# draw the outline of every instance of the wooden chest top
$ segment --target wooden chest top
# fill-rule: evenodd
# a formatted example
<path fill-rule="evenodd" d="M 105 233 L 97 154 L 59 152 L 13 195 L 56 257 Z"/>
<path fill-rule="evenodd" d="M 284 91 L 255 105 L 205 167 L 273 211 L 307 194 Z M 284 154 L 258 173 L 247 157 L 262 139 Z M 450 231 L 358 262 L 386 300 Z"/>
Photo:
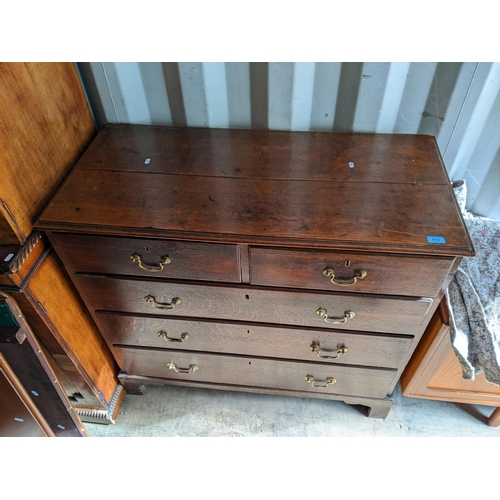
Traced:
<path fill-rule="evenodd" d="M 397 135 L 312 132 L 288 132 L 184 128 L 131 125 L 107 125 L 96 137 L 36 223 L 36 229 L 83 233 L 157 237 L 207 241 L 251 243 L 316 248 L 454 255 L 473 255 L 474 250 L 458 208 L 451 185 L 433 137 L 421 135 Z"/>

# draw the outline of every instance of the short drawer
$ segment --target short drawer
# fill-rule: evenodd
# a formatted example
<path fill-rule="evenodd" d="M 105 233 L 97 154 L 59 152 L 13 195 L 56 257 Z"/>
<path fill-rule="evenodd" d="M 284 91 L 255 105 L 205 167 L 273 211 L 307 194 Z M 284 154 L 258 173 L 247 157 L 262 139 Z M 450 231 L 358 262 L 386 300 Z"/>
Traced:
<path fill-rule="evenodd" d="M 436 296 L 449 272 L 454 259 L 445 257 L 410 257 L 403 255 L 374 255 L 343 252 L 265 248 L 259 247 L 250 247 L 250 282 L 257 285 L 368 293 L 430 297 Z"/>
<path fill-rule="evenodd" d="M 295 390 L 379 398 L 386 397 L 390 386 L 397 372 L 392 370 L 362 368 L 330 364 L 284 361 L 250 357 L 232 356 L 140 348 L 116 348 L 117 361 L 121 369 L 129 374 L 168 379 L 180 379 L 192 382 L 205 382 L 267 388 Z"/>
<path fill-rule="evenodd" d="M 146 314 L 159 314 L 169 316 L 182 316 L 186 318 L 202 318 L 292 325 L 414 335 L 418 332 L 432 303 L 431 299 L 422 300 L 396 297 L 392 298 L 339 293 L 276 291 L 254 287 L 193 284 L 107 277 L 77 276 L 75 283 L 91 309 Z M 320 310 L 326 314 L 320 315 Z"/>
<path fill-rule="evenodd" d="M 51 237 L 54 247 L 68 269 L 76 271 L 137 276 L 152 276 L 164 278 L 230 282 L 240 282 L 240 276 L 236 245 L 226 244 L 172 241 L 171 240 L 129 238 L 102 236 L 75 235 L 63 233 L 53 233 Z"/>
<path fill-rule="evenodd" d="M 328 331 L 319 329 L 304 329 L 291 326 L 286 328 L 250 324 L 222 323 L 218 322 L 183 320 L 103 313 L 97 315 L 99 325 L 104 336 L 111 345 L 139 346 L 230 354 L 241 354 L 265 357 L 301 360 L 313 362 L 339 363 L 390 368 L 398 368 L 411 345 L 412 337 L 383 335 L 370 335 L 358 333 Z"/>

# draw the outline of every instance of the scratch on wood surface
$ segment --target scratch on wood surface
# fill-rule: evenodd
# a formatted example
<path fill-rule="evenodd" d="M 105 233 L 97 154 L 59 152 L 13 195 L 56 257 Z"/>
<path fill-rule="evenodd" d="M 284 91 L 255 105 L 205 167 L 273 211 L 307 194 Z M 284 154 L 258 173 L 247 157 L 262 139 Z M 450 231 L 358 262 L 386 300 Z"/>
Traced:
<path fill-rule="evenodd" d="M 380 228 L 378 229 L 377 230 L 378 236 L 382 236 L 380 234 L 381 231 L 395 233 L 407 235 L 416 236 L 420 237 L 423 235 L 416 233 L 405 232 L 392 230 L 388 229 Z"/>

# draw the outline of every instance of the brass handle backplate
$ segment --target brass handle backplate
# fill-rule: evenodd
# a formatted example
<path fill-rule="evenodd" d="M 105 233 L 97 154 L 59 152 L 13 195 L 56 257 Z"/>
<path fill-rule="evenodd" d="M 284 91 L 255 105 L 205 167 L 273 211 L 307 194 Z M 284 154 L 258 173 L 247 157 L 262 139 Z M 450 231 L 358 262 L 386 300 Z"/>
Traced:
<path fill-rule="evenodd" d="M 190 365 L 189 368 L 178 368 L 174 362 L 167 364 L 167 367 L 172 370 L 173 370 L 178 373 L 190 373 L 190 372 L 198 370 L 198 367 L 195 365 Z"/>
<path fill-rule="evenodd" d="M 138 254 L 133 254 L 129 257 L 132 261 L 138 263 L 138 266 L 142 269 L 149 272 L 159 272 L 163 270 L 165 265 L 170 263 L 171 259 L 166 256 L 162 256 L 159 263 L 156 265 L 149 265 L 142 262 L 142 257 Z"/>
<path fill-rule="evenodd" d="M 339 358 L 340 355 L 343 354 L 347 353 L 348 349 L 344 346 L 340 347 L 336 352 L 336 355 L 333 356 L 321 354 L 319 347 L 319 345 L 312 343 L 310 346 L 311 351 L 317 354 L 318 357 L 324 359 L 335 359 Z"/>
<path fill-rule="evenodd" d="M 144 298 L 146 302 L 150 303 L 155 307 L 159 309 L 172 309 L 177 305 L 181 303 L 180 299 L 176 297 L 173 298 L 170 303 L 165 303 L 157 302 L 154 296 L 150 295 L 149 295 Z"/>
<path fill-rule="evenodd" d="M 353 318 L 355 315 L 355 313 L 351 311 L 347 311 L 345 312 L 343 317 L 339 318 L 340 317 L 328 317 L 327 312 L 325 309 L 319 308 L 316 312 L 319 316 L 323 317 L 324 321 L 328 323 L 339 324 L 343 324 L 347 322 L 347 320 Z"/>
<path fill-rule="evenodd" d="M 332 284 L 343 286 L 351 286 L 356 283 L 358 279 L 363 279 L 367 276 L 367 272 L 363 270 L 356 271 L 354 277 L 346 279 L 340 278 L 335 278 L 335 274 L 332 268 L 328 268 L 323 270 L 323 274 L 331 278 L 330 280 Z"/>
<path fill-rule="evenodd" d="M 167 333 L 163 331 L 158 331 L 160 332 L 157 332 L 158 337 L 159 337 L 168 342 L 182 342 L 187 339 L 189 338 L 189 336 L 186 332 L 181 334 L 180 338 L 170 338 Z"/>
<path fill-rule="evenodd" d="M 329 385 L 335 384 L 338 381 L 332 377 L 327 378 L 323 385 L 315 385 L 315 381 L 313 377 L 309 375 L 305 377 L 306 382 L 310 383 L 313 387 L 318 388 L 325 388 Z"/>

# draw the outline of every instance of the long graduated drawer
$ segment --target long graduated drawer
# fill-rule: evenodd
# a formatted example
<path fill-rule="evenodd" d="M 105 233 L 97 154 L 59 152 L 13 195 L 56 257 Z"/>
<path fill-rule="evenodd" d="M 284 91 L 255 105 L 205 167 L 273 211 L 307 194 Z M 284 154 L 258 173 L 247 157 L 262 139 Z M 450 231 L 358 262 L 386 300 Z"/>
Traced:
<path fill-rule="evenodd" d="M 248 355 L 319 362 L 371 366 L 375 367 L 398 368 L 411 345 L 412 337 L 383 334 L 366 334 L 358 332 L 349 332 L 329 331 L 323 328 L 280 327 L 267 325 L 220 322 L 207 320 L 201 321 L 112 313 L 99 313 L 97 320 L 105 337 L 114 349 L 117 345 L 140 346 L 229 354 L 244 353 Z"/>
<path fill-rule="evenodd" d="M 259 357 L 217 355 L 141 348 L 116 348 L 117 360 L 121 368 L 128 373 L 150 377 L 166 378 L 245 386 L 253 386 L 277 389 L 331 393 L 344 395 L 355 394 L 365 397 L 383 398 L 387 395 L 388 389 L 396 374 L 396 370 L 371 369 L 337 365 L 315 364 L 303 362 L 281 361 Z"/>
<path fill-rule="evenodd" d="M 278 291 L 240 286 L 209 286 L 185 283 L 105 277 L 76 276 L 76 283 L 92 309 L 136 313 L 148 313 L 165 315 L 293 325 L 413 335 L 419 330 L 433 301 L 429 299 L 385 298 L 378 296 L 363 296 L 354 294 L 283 291 Z"/>

